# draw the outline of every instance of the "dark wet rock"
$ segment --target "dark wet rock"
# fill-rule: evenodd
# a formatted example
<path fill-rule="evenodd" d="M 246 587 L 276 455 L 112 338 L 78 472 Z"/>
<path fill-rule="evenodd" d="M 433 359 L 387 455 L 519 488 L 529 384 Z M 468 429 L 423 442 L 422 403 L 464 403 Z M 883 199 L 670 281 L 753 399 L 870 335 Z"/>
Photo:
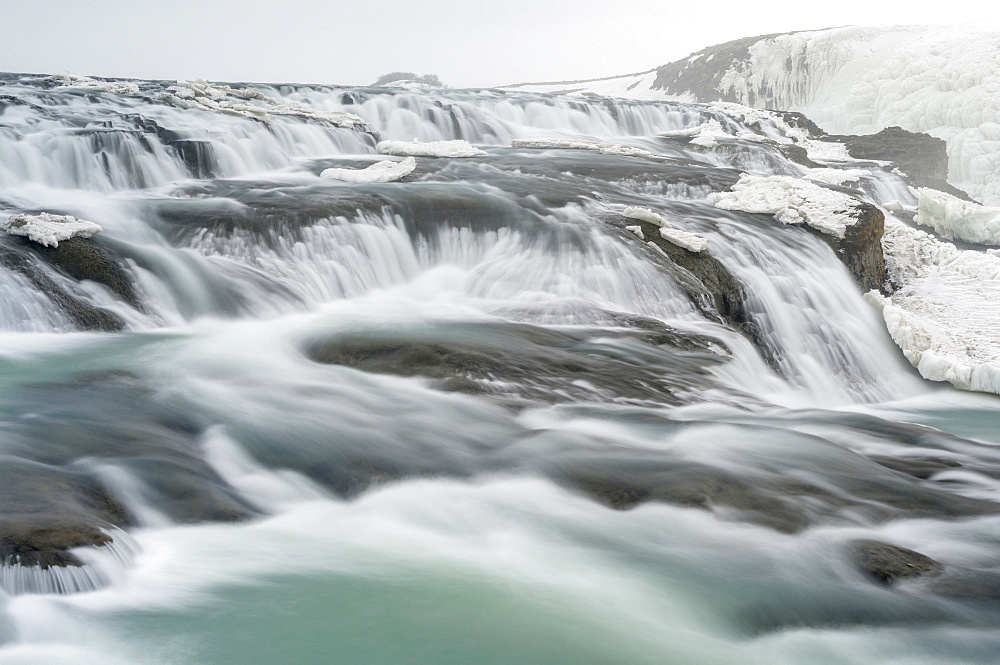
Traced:
<path fill-rule="evenodd" d="M 101 545 L 110 542 L 109 527 L 128 528 L 134 523 L 128 508 L 104 483 L 89 461 L 100 460 L 101 467 L 127 473 L 145 503 L 177 522 L 232 521 L 249 518 L 257 512 L 206 463 L 199 443 L 203 427 L 184 410 L 161 403 L 142 380 L 127 372 L 108 371 L 80 374 L 69 382 L 28 384 L 9 397 L 10 414 L 5 425 L 4 455 L 0 463 L 0 556 L 17 556 L 22 564 L 77 565 L 76 557 L 64 550 L 83 545 Z"/>
<path fill-rule="evenodd" d="M 136 309 L 142 309 L 134 287 L 131 274 L 122 261 L 118 259 L 107 249 L 94 240 L 87 238 L 75 237 L 60 242 L 57 247 L 50 247 L 27 241 L 21 242 L 24 246 L 34 252 L 48 262 L 76 280 L 89 280 L 102 284 L 118 297 Z"/>
<path fill-rule="evenodd" d="M 191 523 L 210 521 L 234 522 L 248 519 L 257 513 L 236 490 L 229 486 L 201 460 L 179 459 L 164 459 L 160 457 L 146 456 L 122 461 L 122 466 L 142 482 L 150 504 L 176 522 Z"/>
<path fill-rule="evenodd" d="M 685 293 L 694 306 L 706 317 L 729 325 L 743 333 L 755 345 L 772 368 L 778 368 L 777 350 L 769 341 L 763 330 L 753 319 L 746 305 L 746 295 L 744 287 L 726 267 L 708 251 L 694 252 L 669 242 L 660 235 L 658 226 L 647 221 L 628 219 L 627 224 L 640 226 L 645 240 L 654 244 L 673 265 L 681 270 L 670 270 L 675 282 Z M 632 241 L 640 241 L 637 235 L 624 230 L 625 237 Z M 615 219 L 615 225 L 624 225 L 621 221 Z M 658 256 L 658 252 L 651 252 L 651 256 Z"/>
<path fill-rule="evenodd" d="M 599 468 L 594 468 L 584 472 L 571 472 L 561 479 L 565 483 L 610 507 L 619 510 L 628 510 L 646 502 L 661 502 L 687 507 L 711 510 L 724 516 L 761 525 L 783 533 L 797 533 L 810 525 L 810 517 L 792 500 L 776 495 L 768 488 L 757 487 L 754 483 L 735 474 L 710 466 L 682 461 L 677 461 L 668 466 L 663 464 L 643 465 L 611 462 Z"/>
<path fill-rule="evenodd" d="M 48 275 L 36 259 L 31 258 L 31 252 L 22 247 L 14 248 L 0 244 L 0 265 L 19 273 L 29 280 L 35 288 L 44 293 L 77 328 L 82 330 L 119 331 L 125 327 L 125 322 L 118 315 L 99 307 L 82 297 L 69 291 Z"/>
<path fill-rule="evenodd" d="M 943 569 L 942 564 L 927 556 L 912 550 L 874 540 L 855 540 L 850 545 L 851 553 L 855 563 L 859 568 L 880 583 L 888 585 L 900 580 L 926 576 L 938 575 Z"/>
<path fill-rule="evenodd" d="M 109 544 L 112 539 L 108 532 L 113 527 L 128 527 L 132 520 L 125 508 L 115 501 L 101 483 L 84 473 L 21 460 L 7 458 L 0 462 L 0 561 L 24 565 L 55 566 L 80 565 L 79 560 L 68 549 L 87 545 L 98 546 Z"/>
<path fill-rule="evenodd" d="M 846 228 L 845 236 L 841 238 L 806 227 L 830 246 L 841 261 L 847 268 L 863 291 L 877 290 L 888 291 L 885 263 L 881 241 L 884 230 L 884 215 L 880 209 L 866 202 L 858 201 L 854 213 L 857 221 Z"/>
<path fill-rule="evenodd" d="M 448 333 L 437 336 L 420 331 L 401 333 L 375 332 L 360 336 L 340 336 L 314 341 L 307 346 L 306 353 L 317 362 L 344 365 L 374 373 L 429 377 L 445 390 L 490 395 L 506 399 L 549 402 L 618 400 L 622 402 L 680 404 L 689 390 L 712 382 L 708 368 L 723 361 L 719 353 L 720 346 L 694 336 L 686 338 L 662 333 L 657 339 L 665 345 L 652 348 L 644 345 L 622 346 L 591 342 L 586 336 L 519 324 L 452 324 Z M 669 345 L 679 341 L 679 348 Z"/>
<path fill-rule="evenodd" d="M 201 140 L 177 139 L 171 143 L 191 175 L 196 178 L 212 178 L 218 171 L 218 166 L 213 147 L 210 142 Z"/>
<path fill-rule="evenodd" d="M 894 125 L 872 135 L 831 135 L 819 134 L 823 139 L 841 142 L 845 144 L 850 155 L 858 159 L 882 160 L 891 162 L 908 176 L 913 183 L 919 186 L 937 189 L 968 200 L 968 195 L 963 191 L 951 185 L 947 181 L 949 166 L 946 141 L 921 132 L 911 132 Z"/>
<path fill-rule="evenodd" d="M 892 470 L 923 480 L 928 479 L 937 473 L 962 467 L 962 464 L 954 460 L 946 459 L 906 458 L 879 456 L 871 456 L 872 461 Z"/>

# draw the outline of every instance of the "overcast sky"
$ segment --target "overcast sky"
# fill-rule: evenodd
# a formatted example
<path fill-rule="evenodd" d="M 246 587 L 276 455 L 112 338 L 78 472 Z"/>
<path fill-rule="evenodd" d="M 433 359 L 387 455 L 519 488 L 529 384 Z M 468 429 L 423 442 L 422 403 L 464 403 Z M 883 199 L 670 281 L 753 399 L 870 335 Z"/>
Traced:
<path fill-rule="evenodd" d="M 959 0 L 932 3 L 837 0 L 809 3 L 697 0 L 678 2 L 662 0 L 358 0 L 351 2 L 336 0 L 173 0 L 0 0 L 0 71 L 83 74 L 144 78 L 203 78 L 232 81 L 307 82 L 369 85 L 380 74 L 397 70 L 436 74 L 452 87 L 497 85 L 518 82 L 578 79 L 645 71 L 713 44 L 745 36 L 844 25 L 975 23 L 1000 30 L 1000 11 L 985 8 L 988 3 Z"/>

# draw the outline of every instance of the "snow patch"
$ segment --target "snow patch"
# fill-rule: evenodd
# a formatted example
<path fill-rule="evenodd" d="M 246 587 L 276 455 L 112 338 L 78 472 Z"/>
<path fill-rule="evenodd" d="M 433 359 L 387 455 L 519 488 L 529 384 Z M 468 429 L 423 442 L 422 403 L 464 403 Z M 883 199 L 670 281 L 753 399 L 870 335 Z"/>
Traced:
<path fill-rule="evenodd" d="M 85 238 L 89 238 L 103 230 L 101 226 L 89 221 L 78 220 L 72 216 L 64 215 L 57 215 L 43 212 L 37 215 L 20 214 L 10 217 L 4 225 L 4 229 L 8 234 L 28 237 L 31 240 L 45 246 L 58 247 L 58 243 L 77 236 Z"/>
<path fill-rule="evenodd" d="M 847 228 L 857 221 L 853 214 L 858 208 L 858 202 L 848 195 L 821 187 L 806 180 L 789 176 L 757 176 L 742 174 L 738 182 L 733 185 L 730 192 L 713 193 L 706 198 L 709 202 L 722 209 L 774 215 L 780 221 L 786 224 L 804 224 L 829 235 L 843 238 Z"/>
<path fill-rule="evenodd" d="M 645 208 L 629 207 L 622 212 L 624 217 L 647 222 L 658 226 L 660 235 L 663 239 L 687 250 L 696 253 L 704 251 L 707 247 L 707 241 L 698 235 L 675 228 L 664 217 Z M 641 227 L 625 227 L 643 238 Z"/>
<path fill-rule="evenodd" d="M 380 142 L 376 147 L 377 153 L 401 156 L 448 157 L 472 157 L 486 154 L 485 152 L 472 145 L 467 141 L 459 139 L 454 140 L 431 142 L 423 142 L 416 140 L 409 142 L 388 140 Z"/>
<path fill-rule="evenodd" d="M 963 200 L 949 194 L 928 188 L 918 188 L 918 208 L 914 222 L 933 228 L 936 232 L 949 239 L 957 239 L 977 244 L 1000 245 L 1000 208 L 983 206 L 975 203 Z"/>
<path fill-rule="evenodd" d="M 320 173 L 320 177 L 354 183 L 381 183 L 397 181 L 413 172 L 417 166 L 414 157 L 408 157 L 399 162 L 389 161 L 377 162 L 363 169 L 331 168 L 326 169 Z"/>

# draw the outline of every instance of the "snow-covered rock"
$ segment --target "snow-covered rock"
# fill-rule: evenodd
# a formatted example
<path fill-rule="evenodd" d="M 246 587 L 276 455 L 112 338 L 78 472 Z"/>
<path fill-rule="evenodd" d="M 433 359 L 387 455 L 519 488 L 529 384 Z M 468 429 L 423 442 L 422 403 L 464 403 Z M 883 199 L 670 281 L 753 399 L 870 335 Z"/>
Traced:
<path fill-rule="evenodd" d="M 1000 207 L 989 207 L 963 200 L 949 194 L 928 188 L 919 188 L 918 193 L 918 208 L 914 222 L 930 227 L 946 238 L 963 240 L 972 243 L 994 245 L 1000 245 Z"/>
<path fill-rule="evenodd" d="M 180 81 L 177 86 L 171 86 L 163 96 L 168 101 L 185 108 L 200 108 L 213 111 L 263 120 L 268 120 L 272 115 L 301 117 L 331 123 L 342 128 L 351 128 L 364 125 L 365 121 L 359 116 L 341 111 L 322 111 L 310 108 L 294 102 L 282 102 L 258 89 L 250 87 L 239 89 L 224 85 L 214 84 L 204 80 Z"/>
<path fill-rule="evenodd" d="M 466 141 L 460 140 L 425 142 L 417 140 L 410 142 L 386 140 L 377 144 L 376 149 L 377 153 L 401 156 L 448 157 L 473 157 L 487 154 Z"/>
<path fill-rule="evenodd" d="M 771 214 L 784 224 L 805 224 L 819 231 L 840 238 L 844 238 L 846 229 L 857 221 L 858 202 L 849 195 L 822 187 L 803 179 L 789 176 L 758 176 L 743 174 L 729 192 L 712 193 L 707 200 L 719 208 L 754 213 Z"/>
<path fill-rule="evenodd" d="M 326 169 L 320 173 L 320 177 L 354 183 L 381 183 L 397 181 L 413 172 L 416 167 L 416 160 L 412 157 L 408 157 L 399 162 L 391 161 L 383 161 L 377 162 L 363 169 L 331 168 Z"/>
<path fill-rule="evenodd" d="M 658 227 L 661 238 L 675 245 L 695 253 L 703 252 L 707 247 L 707 241 L 698 235 L 675 228 L 662 216 L 646 208 L 628 207 L 622 213 L 624 217 L 650 223 Z M 641 227 L 625 227 L 643 238 Z"/>
<path fill-rule="evenodd" d="M 134 95 L 139 93 L 139 85 L 131 81 L 107 81 L 85 76 L 79 76 L 71 74 L 57 74 L 41 79 L 44 81 L 58 84 L 58 88 L 76 88 L 96 92 L 108 92 L 126 95 Z"/>
<path fill-rule="evenodd" d="M 660 132 L 659 135 L 666 137 L 691 137 L 690 143 L 706 147 L 713 147 L 717 145 L 720 138 L 728 139 L 735 138 L 726 131 L 718 120 L 713 118 L 696 127 L 677 130 L 671 130 Z"/>
<path fill-rule="evenodd" d="M 4 229 L 8 234 L 28 237 L 31 240 L 45 246 L 57 247 L 59 242 L 75 237 L 89 238 L 103 230 L 98 224 L 84 220 L 79 220 L 69 215 L 57 215 L 43 212 L 37 215 L 21 214 L 10 217 L 4 224 Z"/>
<path fill-rule="evenodd" d="M 519 148 L 548 149 L 566 149 L 591 150 L 606 154 L 625 156 L 652 157 L 654 153 L 641 148 L 611 142 L 571 138 L 533 138 L 531 139 L 514 139 L 511 143 L 512 147 Z"/>

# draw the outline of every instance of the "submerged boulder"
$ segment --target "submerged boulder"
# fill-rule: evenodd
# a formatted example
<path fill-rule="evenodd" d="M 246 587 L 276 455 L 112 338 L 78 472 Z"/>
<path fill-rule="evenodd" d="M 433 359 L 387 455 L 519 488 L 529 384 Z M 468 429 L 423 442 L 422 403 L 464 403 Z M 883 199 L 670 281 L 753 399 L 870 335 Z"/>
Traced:
<path fill-rule="evenodd" d="M 913 550 L 874 540 L 856 540 L 851 543 L 851 552 L 857 566 L 881 584 L 889 585 L 899 580 L 939 574 L 943 569 L 942 565 L 934 559 Z"/>
<path fill-rule="evenodd" d="M 102 546 L 111 542 L 110 529 L 132 524 L 132 518 L 122 506 L 114 500 L 102 484 L 86 474 L 39 463 L 9 459 L 0 462 L 0 563 L 47 567 L 56 566 L 80 565 L 80 561 L 69 550 L 83 545 Z"/>

